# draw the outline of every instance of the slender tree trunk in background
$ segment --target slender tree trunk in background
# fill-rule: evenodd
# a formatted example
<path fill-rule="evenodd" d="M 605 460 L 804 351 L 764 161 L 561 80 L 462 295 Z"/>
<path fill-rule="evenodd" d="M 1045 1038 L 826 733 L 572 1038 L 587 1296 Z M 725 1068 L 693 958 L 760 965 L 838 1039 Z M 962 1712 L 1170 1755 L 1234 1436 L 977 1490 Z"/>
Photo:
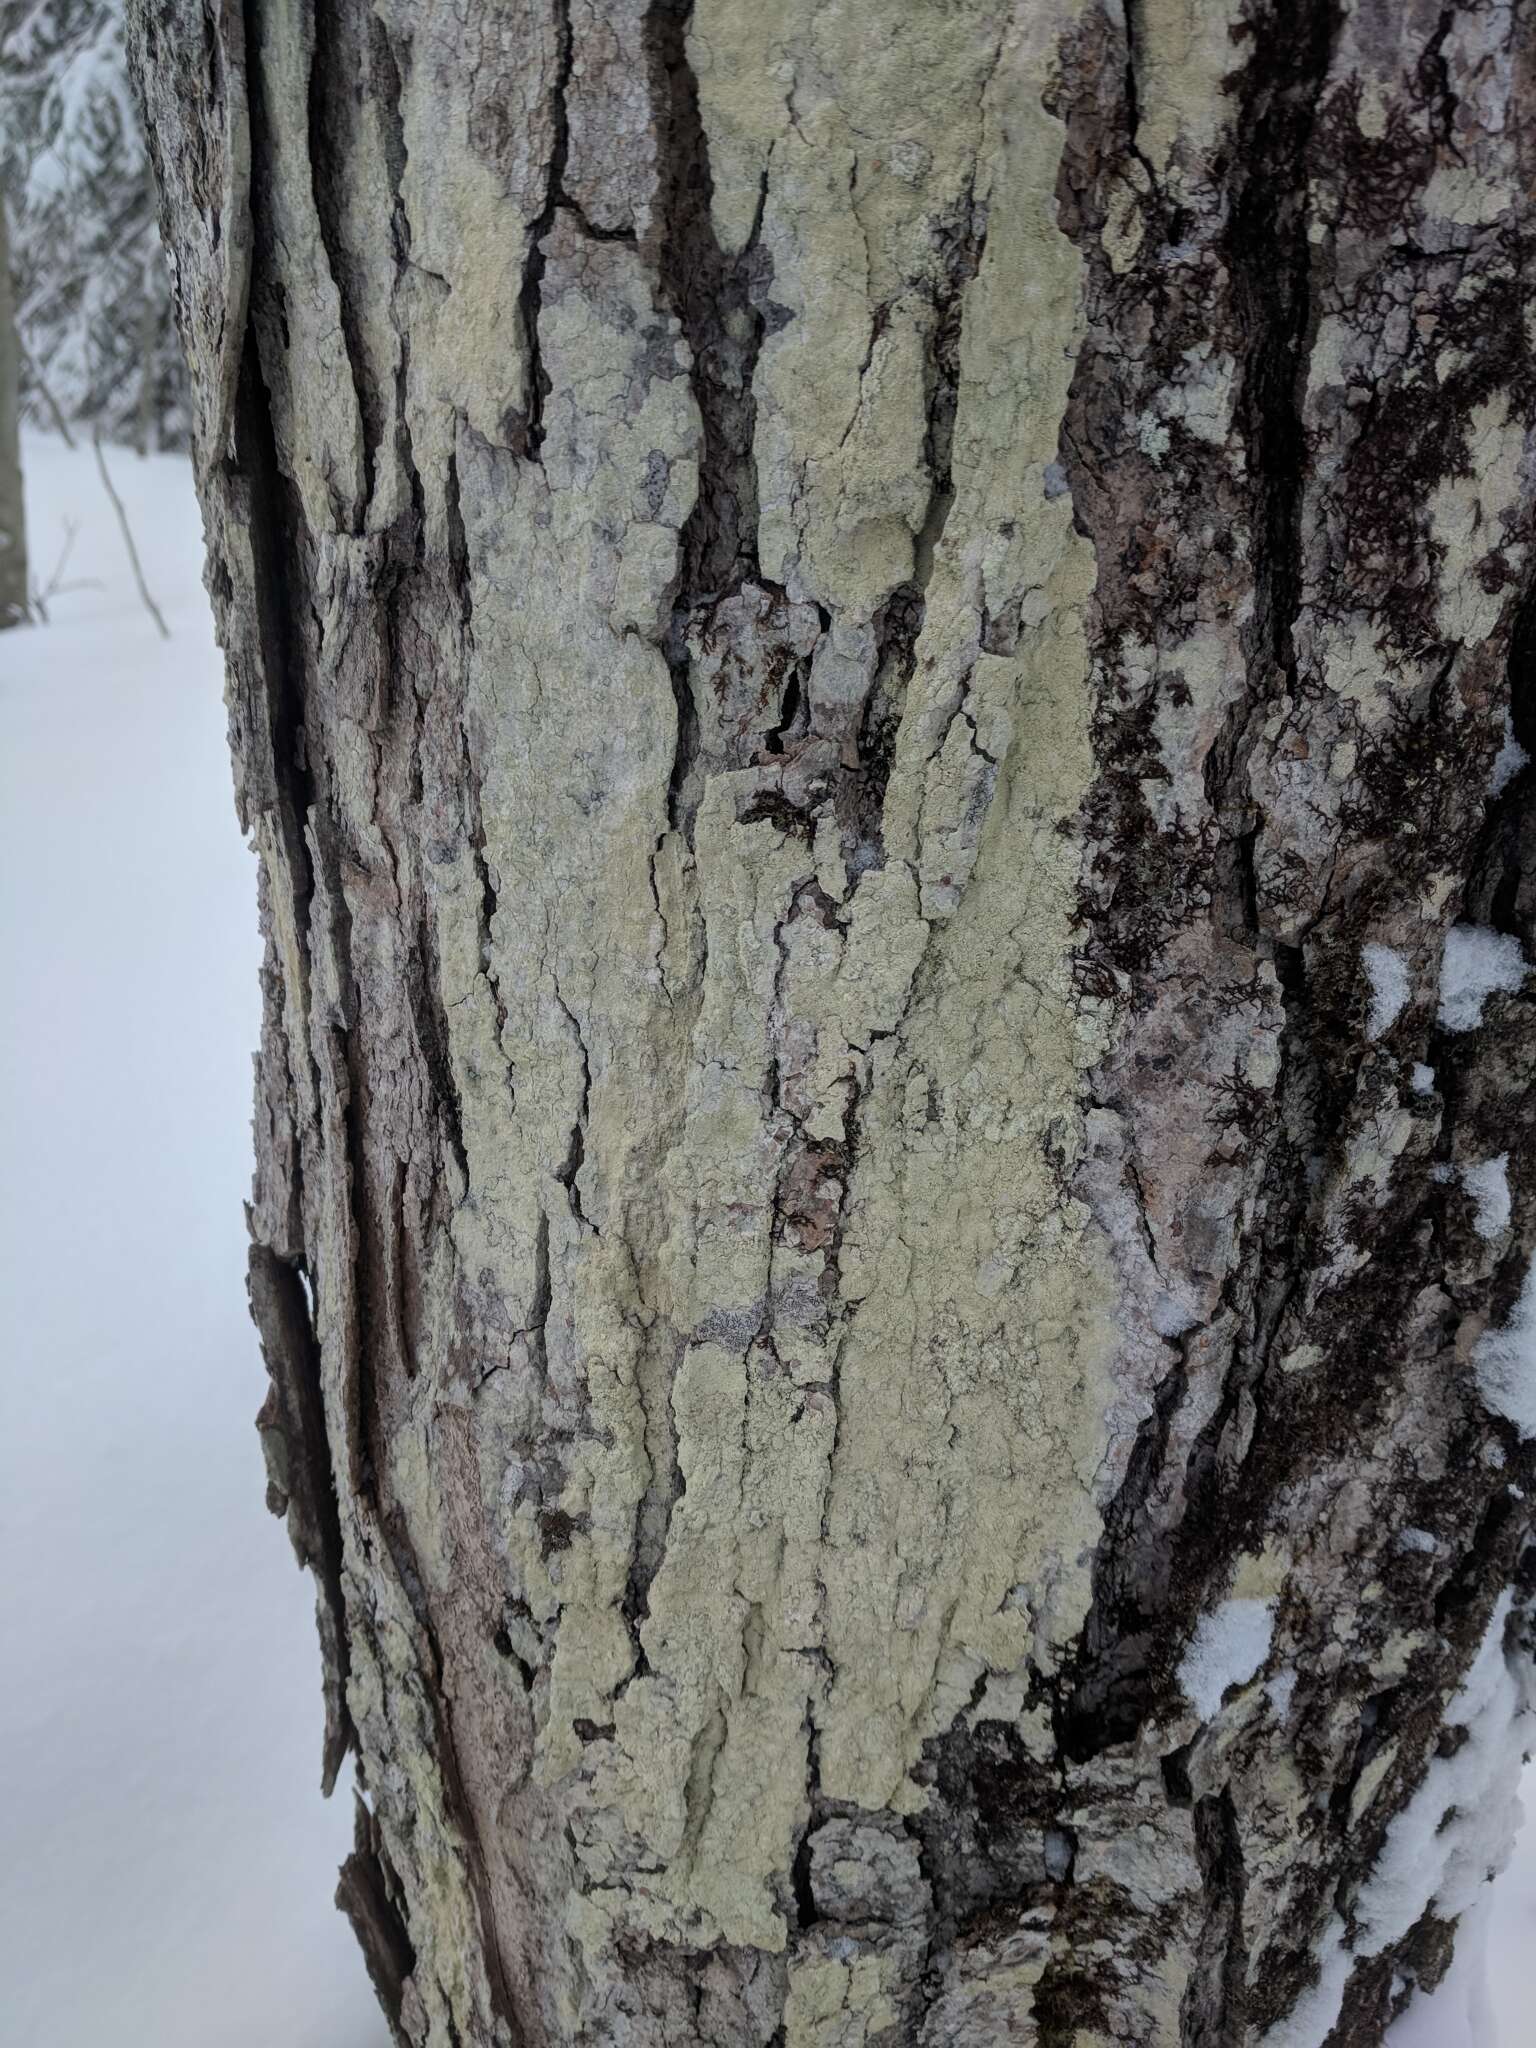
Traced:
<path fill-rule="evenodd" d="M 23 484 L 19 439 L 19 387 L 20 353 L 14 312 L 9 251 L 6 198 L 0 188 L 0 629 L 24 623 L 28 616 L 28 577 Z"/>
<path fill-rule="evenodd" d="M 821 2048 L 1377 2043 L 1494 1863 L 1520 1733 L 1536 1422 L 1536 1111 L 1531 1098 L 1536 826 L 1530 811 L 1535 28 L 1504 5 L 1115 2 L 425 0 L 137 4 L 138 55 L 198 405 L 197 448 L 242 815 L 260 847 L 266 956 L 250 1289 L 274 1386 L 263 1420 L 276 1503 L 319 1581 L 332 1773 L 351 1747 L 369 1801 L 341 1888 L 399 2036 L 409 2042 Z"/>

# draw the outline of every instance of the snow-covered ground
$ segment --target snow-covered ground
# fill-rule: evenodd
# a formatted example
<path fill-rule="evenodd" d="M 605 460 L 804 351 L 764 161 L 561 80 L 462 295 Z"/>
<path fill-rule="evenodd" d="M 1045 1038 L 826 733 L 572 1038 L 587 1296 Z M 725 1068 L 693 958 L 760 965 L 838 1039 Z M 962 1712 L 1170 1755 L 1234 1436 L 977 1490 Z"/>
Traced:
<path fill-rule="evenodd" d="M 71 518 L 80 528 L 67 574 L 102 586 L 54 597 L 50 625 L 0 635 L 0 1548 L 0 2034 L 30 2048 L 382 2048 L 386 2036 L 331 1889 L 351 1832 L 345 1791 L 327 1805 L 317 1794 L 321 1714 L 310 1588 L 262 1504 L 264 1478 L 252 1420 L 266 1384 L 244 1307 L 243 1197 L 249 1180 L 250 1053 L 257 1030 L 254 876 L 233 817 L 217 654 L 200 580 L 201 534 L 187 466 L 176 458 L 111 457 L 154 593 L 173 631 L 167 648 L 141 606 L 91 456 L 36 437 L 25 446 L 32 555 L 46 577 Z M 1477 1918 L 1447 1984 L 1394 2028 L 1391 2048 L 1525 2048 L 1536 1991 L 1536 1823 Z"/>
<path fill-rule="evenodd" d="M 0 1557 L 0 2039 L 32 2048 L 380 2048 L 388 2041 L 349 1930 L 330 1900 L 351 1830 L 350 1793 L 319 1798 L 321 1704 L 310 1585 L 266 1510 L 254 1415 L 266 1383 L 244 1304 L 243 1198 L 249 1186 L 251 1055 L 258 1027 L 253 863 L 234 820 L 218 657 L 200 579 L 201 527 L 184 461 L 109 457 L 173 640 L 164 646 L 139 601 L 90 452 L 35 438 L 25 448 L 33 558 L 48 573 L 67 517 L 80 524 L 68 575 L 103 585 L 53 600 L 50 625 L 0 635 Z"/>

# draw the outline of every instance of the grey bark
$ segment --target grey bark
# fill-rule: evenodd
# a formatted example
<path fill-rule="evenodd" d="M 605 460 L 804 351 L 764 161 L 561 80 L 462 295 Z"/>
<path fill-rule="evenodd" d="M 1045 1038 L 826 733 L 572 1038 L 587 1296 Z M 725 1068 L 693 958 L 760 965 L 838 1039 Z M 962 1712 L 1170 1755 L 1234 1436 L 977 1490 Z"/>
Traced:
<path fill-rule="evenodd" d="M 330 1782 L 349 1749 L 366 1797 L 341 1893 L 402 2041 L 513 2044 L 1363 2048 L 1447 1962 L 1455 1923 L 1489 1870 L 1524 1734 L 1536 1397 L 1532 742 L 1532 21 L 1506 6 L 1032 2 L 400 4 L 139 5 L 136 42 L 186 345 L 240 809 L 261 850 L 265 1025 L 258 1065 L 251 1295 L 273 1385 L 262 1419 L 274 1505 L 318 1580 Z"/>
<path fill-rule="evenodd" d="M 134 445 L 141 458 L 154 451 L 157 445 L 156 378 L 159 366 L 157 346 L 164 323 L 164 300 L 156 263 L 147 257 L 143 267 L 138 323 L 140 366 L 138 401 Z M 153 182 L 146 162 L 145 177 Z"/>
<path fill-rule="evenodd" d="M 0 629 L 24 623 L 28 616 L 28 567 L 23 486 L 19 438 L 19 348 L 12 295 L 6 198 L 0 187 Z"/>

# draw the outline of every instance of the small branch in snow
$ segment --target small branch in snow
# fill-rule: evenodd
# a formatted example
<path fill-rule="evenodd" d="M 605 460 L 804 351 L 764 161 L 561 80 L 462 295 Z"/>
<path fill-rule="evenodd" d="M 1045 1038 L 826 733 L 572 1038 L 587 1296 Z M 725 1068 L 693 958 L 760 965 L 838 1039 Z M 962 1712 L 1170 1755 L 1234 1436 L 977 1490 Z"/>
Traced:
<path fill-rule="evenodd" d="M 112 483 L 106 464 L 99 432 L 93 433 L 93 444 L 98 470 L 117 517 L 141 599 L 154 620 L 162 637 L 168 640 L 171 636 L 163 616 L 147 588 L 124 506 Z"/>
<path fill-rule="evenodd" d="M 54 597 L 85 589 L 102 587 L 98 578 L 81 578 L 65 583 L 63 575 L 78 532 L 78 523 L 66 518 L 63 522 L 65 538 L 55 565 L 46 583 L 39 585 L 35 581 L 29 594 L 28 608 L 38 621 L 45 624 L 50 623 L 48 605 Z"/>

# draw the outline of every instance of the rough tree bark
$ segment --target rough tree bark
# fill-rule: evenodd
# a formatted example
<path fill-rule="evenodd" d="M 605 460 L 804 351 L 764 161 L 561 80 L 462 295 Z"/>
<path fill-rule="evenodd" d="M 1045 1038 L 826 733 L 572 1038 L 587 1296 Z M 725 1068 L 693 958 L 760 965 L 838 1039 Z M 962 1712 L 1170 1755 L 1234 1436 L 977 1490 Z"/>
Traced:
<path fill-rule="evenodd" d="M 23 484 L 19 439 L 19 342 L 15 321 L 10 266 L 6 194 L 0 186 L 0 629 L 25 623 L 29 614 L 28 573 Z"/>
<path fill-rule="evenodd" d="M 341 1892 L 399 2037 L 414 2044 L 1027 2045 L 1376 2043 L 1415 1984 L 1434 1982 L 1489 1863 L 1521 1736 L 1536 1424 L 1532 809 L 1532 281 L 1536 23 L 1503 0 L 862 0 L 333 0 L 137 0 L 138 53 L 198 411 L 197 453 L 242 815 L 260 850 L 266 949 L 250 1287 L 273 1384 L 263 1418 L 274 1500 L 318 1580 L 330 1780 L 350 1748 L 367 1798 Z"/>

